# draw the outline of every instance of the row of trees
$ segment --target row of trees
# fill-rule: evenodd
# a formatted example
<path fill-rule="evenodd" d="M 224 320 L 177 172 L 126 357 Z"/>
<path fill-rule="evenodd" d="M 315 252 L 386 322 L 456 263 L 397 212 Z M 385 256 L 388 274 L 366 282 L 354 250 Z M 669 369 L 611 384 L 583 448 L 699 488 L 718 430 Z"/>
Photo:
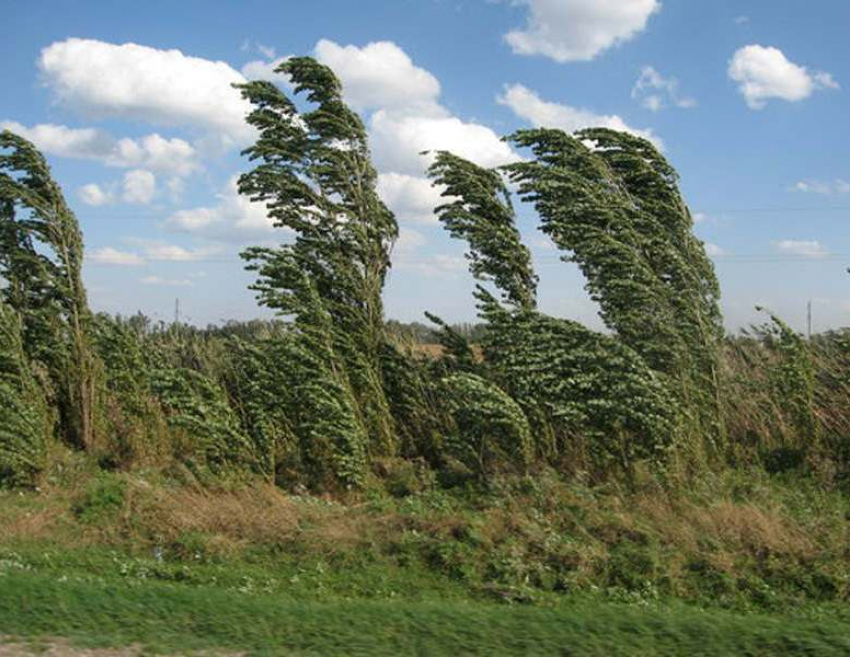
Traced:
<path fill-rule="evenodd" d="M 297 100 L 267 81 L 238 86 L 253 108 L 247 119 L 260 136 L 245 153 L 254 167 L 239 179 L 240 193 L 265 204 L 276 225 L 290 229 L 296 239 L 276 248 L 253 248 L 244 252 L 260 302 L 287 320 L 204 331 L 179 326 L 153 331 L 145 323 L 93 315 L 81 279 L 83 248 L 79 225 L 33 144 L 4 131 L 0 144 L 0 479 L 25 484 L 40 472 L 51 440 L 88 451 L 112 467 L 177 459 L 201 474 L 252 470 L 282 483 L 299 481 L 325 490 L 366 486 L 377 462 L 417 458 L 438 469 L 455 463 L 479 478 L 499 469 L 524 470 L 542 462 L 599 476 L 629 472 L 641 461 L 665 472 L 710 467 L 731 458 L 758 458 L 760 446 L 806 452 L 847 435 L 843 418 L 826 423 L 817 408 L 846 400 L 850 369 L 843 339 L 828 339 L 829 382 L 824 384 L 813 349 L 777 319 L 749 342 L 724 339 L 717 280 L 678 188 L 676 172 L 647 140 L 598 128 L 570 135 L 554 129 L 522 130 L 506 138 L 529 157 L 505 167 L 487 170 L 448 152 L 436 153 L 428 173 L 446 198 L 436 213 L 450 235 L 466 242 L 480 320 L 475 342 L 430 314 L 444 351 L 442 358 L 425 358 L 385 322 L 381 296 L 399 226 L 378 195 L 363 122 L 344 102 L 341 86 L 331 70 L 310 58 L 290 58 L 278 69 L 292 80 Z M 546 315 L 536 307 L 537 275 L 518 231 L 510 188 L 537 210 L 541 229 L 583 273 L 609 332 L 597 333 L 578 323 Z M 763 386 L 740 398 L 747 380 Z"/>

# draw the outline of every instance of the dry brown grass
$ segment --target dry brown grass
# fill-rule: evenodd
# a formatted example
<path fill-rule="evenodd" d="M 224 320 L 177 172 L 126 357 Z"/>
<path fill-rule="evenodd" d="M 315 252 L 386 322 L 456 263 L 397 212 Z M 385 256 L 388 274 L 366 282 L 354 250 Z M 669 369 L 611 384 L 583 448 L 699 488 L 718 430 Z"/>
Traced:
<path fill-rule="evenodd" d="M 35 510 L 12 514 L 8 516 L 4 515 L 0 521 L 2 528 L 0 535 L 4 540 L 36 540 L 43 539 L 55 534 L 57 524 L 64 515 L 61 510 L 54 507 L 46 507 Z"/>
<path fill-rule="evenodd" d="M 123 517 L 125 532 L 136 534 L 142 540 L 153 540 L 158 543 L 178 542 L 188 535 L 203 537 L 207 542 L 207 547 L 211 552 L 232 554 L 251 544 L 264 544 L 281 542 L 298 531 L 299 515 L 296 506 L 286 495 L 269 484 L 257 484 L 233 491 L 210 491 L 192 487 L 184 488 L 152 488 L 142 482 L 129 487 Z"/>
<path fill-rule="evenodd" d="M 637 499 L 634 514 L 656 531 L 663 541 L 689 552 L 697 552 L 706 541 L 729 549 L 746 552 L 763 552 L 799 556 L 810 556 L 815 552 L 816 546 L 807 534 L 806 529 L 790 518 L 785 511 L 779 508 L 763 508 L 750 503 L 742 503 L 729 500 L 721 500 L 706 506 L 682 499 L 674 501 L 643 497 Z"/>

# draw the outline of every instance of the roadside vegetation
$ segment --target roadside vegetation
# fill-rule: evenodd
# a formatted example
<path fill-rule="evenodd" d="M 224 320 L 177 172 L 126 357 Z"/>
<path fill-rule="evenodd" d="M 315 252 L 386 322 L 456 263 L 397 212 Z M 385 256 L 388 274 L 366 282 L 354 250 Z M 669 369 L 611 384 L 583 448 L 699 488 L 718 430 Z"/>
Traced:
<path fill-rule="evenodd" d="M 399 226 L 378 195 L 363 122 L 346 104 L 334 72 L 309 58 L 294 57 L 280 65 L 293 82 L 294 98 L 267 81 L 241 85 L 259 140 L 245 152 L 251 168 L 239 180 L 240 192 L 261 203 L 290 238 L 275 248 L 249 248 L 244 255 L 260 303 L 279 312 L 278 319 L 204 328 L 92 313 L 82 284 L 83 240 L 78 224 L 36 147 L 7 130 L 0 137 L 0 636 L 53 637 L 180 651 L 215 648 L 265 653 L 530 652 L 592 654 L 846 653 L 850 564 L 847 522 L 850 503 L 850 331 L 836 331 L 804 339 L 766 309 L 764 324 L 736 337 L 724 335 L 719 286 L 669 162 L 644 139 L 608 130 L 525 130 L 506 137 L 525 158 L 500 169 L 485 169 L 447 152 L 433 153 L 430 175 L 445 197 L 436 215 L 452 237 L 466 242 L 480 323 L 458 328 L 427 312 L 428 325 L 401 325 L 384 318 L 382 292 Z M 582 272 L 607 328 L 604 333 L 542 312 L 536 305 L 537 273 L 516 224 L 515 202 L 532 204 L 541 229 Z"/>

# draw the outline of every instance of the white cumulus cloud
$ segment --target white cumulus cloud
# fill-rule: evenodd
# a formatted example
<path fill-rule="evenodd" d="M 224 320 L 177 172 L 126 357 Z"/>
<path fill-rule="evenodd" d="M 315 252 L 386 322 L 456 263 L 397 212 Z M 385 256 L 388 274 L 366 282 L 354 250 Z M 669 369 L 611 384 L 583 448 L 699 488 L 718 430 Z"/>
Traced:
<path fill-rule="evenodd" d="M 491 129 L 478 123 L 466 122 L 456 117 L 405 116 L 382 110 L 373 113 L 370 123 L 371 142 L 376 164 L 380 169 L 419 175 L 431 160 L 421 155 L 422 151 L 450 150 L 457 155 L 470 160 L 481 166 L 492 167 L 513 161 L 518 158 L 508 145 Z"/>
<path fill-rule="evenodd" d="M 121 251 L 111 247 L 105 247 L 86 252 L 86 260 L 93 263 L 101 265 L 128 266 L 137 266 L 142 265 L 146 262 L 139 254 L 125 251 Z"/>
<path fill-rule="evenodd" d="M 331 67 L 343 83 L 345 98 L 355 108 L 362 110 L 383 108 L 410 113 L 424 113 L 441 115 L 446 112 L 436 103 L 440 93 L 440 84 L 436 77 L 425 69 L 415 66 L 407 53 L 394 43 L 388 41 L 372 42 L 361 48 L 353 45 L 342 46 L 330 40 L 322 39 L 315 45 L 315 54 L 318 60 Z"/>
<path fill-rule="evenodd" d="M 184 140 L 177 138 L 167 139 L 155 133 L 136 139 L 126 138 L 116 139 L 106 132 L 95 128 L 70 128 L 64 125 L 40 124 L 29 127 L 13 121 L 0 121 L 0 129 L 7 129 L 31 141 L 46 154 L 70 158 L 96 160 L 108 166 L 124 168 L 138 167 L 184 177 L 200 168 L 194 147 Z"/>
<path fill-rule="evenodd" d="M 251 139 L 252 131 L 244 119 L 251 106 L 231 84 L 245 82 L 245 77 L 226 63 L 186 55 L 177 49 L 163 50 L 131 43 L 116 44 L 90 39 L 71 38 L 50 45 L 42 50 L 39 63 L 45 82 L 60 102 L 90 117 L 97 118 L 113 117 L 136 120 L 167 126 L 181 126 L 223 133 L 238 143 Z"/>
<path fill-rule="evenodd" d="M 180 246 L 158 242 L 154 242 L 140 241 L 144 252 L 145 258 L 151 261 L 186 262 L 192 262 L 207 259 L 220 253 L 221 249 L 215 246 L 202 247 L 191 249 Z"/>
<path fill-rule="evenodd" d="M 289 78 L 286 74 L 276 72 L 276 69 L 290 57 L 275 57 L 272 50 L 264 54 L 271 55 L 267 60 L 253 60 L 247 63 L 241 68 L 241 72 L 244 77 L 249 80 L 264 80 L 287 86 L 290 84 Z"/>
<path fill-rule="evenodd" d="M 376 165 L 380 171 L 421 176 L 431 159 L 421 156 L 422 151 L 448 149 L 483 166 L 493 166 L 515 160 L 516 156 L 494 131 L 484 125 L 456 117 L 439 103 L 440 85 L 435 76 L 423 68 L 416 66 L 404 50 L 392 42 L 378 42 L 359 47 L 351 45 L 343 46 L 328 40 L 322 40 L 316 45 L 315 54 L 324 63 L 331 66 L 340 78 L 347 100 L 360 109 L 373 112 L 367 121 L 371 146 Z"/>
<path fill-rule="evenodd" d="M 425 237 L 417 231 L 406 227 L 402 227 L 399 232 L 399 236 L 394 245 L 394 252 L 398 254 L 411 254 L 426 243 Z"/>
<path fill-rule="evenodd" d="M 151 202 L 156 192 L 156 178 L 154 174 L 149 171 L 139 169 L 129 171 L 124 175 L 123 182 L 123 193 L 122 198 L 127 203 L 145 205 Z"/>
<path fill-rule="evenodd" d="M 201 237 L 239 243 L 243 243 L 247 240 L 271 237 L 275 228 L 264 203 L 255 203 L 238 193 L 237 176 L 232 176 L 224 188 L 217 196 L 219 202 L 215 205 L 196 207 L 175 212 L 165 222 L 166 227 L 175 231 L 188 233 Z"/>
<path fill-rule="evenodd" d="M 520 0 L 520 4 L 527 5 L 529 13 L 525 29 L 510 31 L 504 36 L 514 53 L 524 55 L 542 55 L 559 62 L 590 60 L 605 50 L 630 39 L 645 29 L 649 17 L 661 7 L 659 0 Z"/>
<path fill-rule="evenodd" d="M 435 225 L 439 223 L 434 213 L 435 207 L 447 201 L 441 195 L 441 191 L 432 185 L 429 179 L 422 177 L 396 173 L 379 173 L 377 188 L 380 197 L 395 214 L 401 223 L 409 223 L 425 225 Z"/>
<path fill-rule="evenodd" d="M 134 266 L 142 265 L 152 262 L 196 262 L 205 260 L 220 254 L 222 249 L 217 246 L 206 246 L 190 248 L 158 241 L 139 238 L 127 238 L 123 241 L 136 247 L 135 251 L 125 251 L 109 247 L 95 249 L 86 253 L 86 260 L 93 263 L 103 265 Z"/>
<path fill-rule="evenodd" d="M 34 143 L 39 149 L 48 154 L 64 157 L 105 160 L 113 151 L 115 146 L 115 141 L 109 134 L 94 128 L 70 128 L 63 125 L 47 124 L 39 124 L 32 127 L 28 127 L 14 121 L 0 121 L 0 130 L 8 130 Z"/>
<path fill-rule="evenodd" d="M 112 194 L 108 191 L 102 188 L 97 184 L 91 183 L 83 186 L 79 189 L 78 194 L 80 199 L 84 204 L 95 207 L 103 206 L 112 203 L 114 199 Z"/>
<path fill-rule="evenodd" d="M 828 72 L 810 71 L 805 67 L 791 62 L 779 48 L 756 45 L 748 45 L 736 51 L 729 63 L 728 72 L 729 78 L 737 83 L 740 92 L 751 109 L 762 109 L 769 99 L 779 99 L 794 102 L 802 100 L 812 95 L 815 91 L 828 88 L 835 89 L 840 86 Z"/>
<path fill-rule="evenodd" d="M 520 84 L 506 86 L 504 93 L 496 99 L 499 103 L 508 107 L 517 115 L 537 127 L 558 128 L 570 133 L 580 129 L 592 127 L 603 127 L 630 133 L 647 139 L 660 148 L 664 147 L 662 141 L 649 129 L 637 129 L 630 127 L 619 115 L 600 115 L 588 110 L 543 100 L 533 91 Z"/>
<path fill-rule="evenodd" d="M 193 146 L 184 140 L 178 138 L 166 139 L 157 134 L 152 134 L 137 140 L 126 138 L 121 139 L 116 142 L 114 151 L 107 159 L 105 163 L 125 167 L 135 166 L 180 176 L 185 176 L 200 168 L 196 158 L 197 154 Z"/>
<path fill-rule="evenodd" d="M 704 247 L 706 254 L 711 257 L 715 257 L 727 255 L 727 252 L 722 248 L 716 244 L 709 242 L 705 242 Z"/>

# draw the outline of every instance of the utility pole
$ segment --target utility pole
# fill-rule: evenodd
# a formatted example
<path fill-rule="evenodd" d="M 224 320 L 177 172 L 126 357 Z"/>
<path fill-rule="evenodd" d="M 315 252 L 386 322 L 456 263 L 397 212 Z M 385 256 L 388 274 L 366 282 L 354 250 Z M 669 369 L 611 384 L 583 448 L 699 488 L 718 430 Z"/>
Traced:
<path fill-rule="evenodd" d="M 807 337 L 810 341 L 812 332 L 812 302 L 810 299 L 807 304 Z"/>
<path fill-rule="evenodd" d="M 180 319 L 180 302 L 179 298 L 175 299 L 174 322 L 175 326 L 179 325 Z"/>

